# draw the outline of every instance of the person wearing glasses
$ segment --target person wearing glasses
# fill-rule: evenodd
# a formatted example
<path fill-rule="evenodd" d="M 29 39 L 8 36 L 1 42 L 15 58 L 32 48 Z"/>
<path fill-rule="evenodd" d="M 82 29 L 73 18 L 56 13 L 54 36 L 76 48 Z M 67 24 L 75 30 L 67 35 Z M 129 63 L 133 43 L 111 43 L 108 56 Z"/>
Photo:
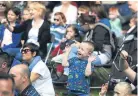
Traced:
<path fill-rule="evenodd" d="M 50 30 L 50 25 L 47 20 L 44 20 L 44 18 L 46 10 L 45 6 L 43 4 L 36 2 L 31 2 L 33 3 L 29 4 L 30 12 L 32 19 L 30 20 L 28 20 L 24 22 L 19 26 L 15 27 L 10 26 L 7 21 L 8 20 L 4 19 L 0 22 L 4 24 L 5 24 L 6 27 L 12 32 L 17 33 L 24 32 L 24 36 L 23 37 L 25 38 L 23 38 L 26 44 L 27 43 L 31 42 L 34 43 L 38 43 L 39 47 L 40 45 L 41 57 L 44 59 L 47 53 L 47 43 L 49 43 L 51 39 Z"/>
<path fill-rule="evenodd" d="M 55 37 L 54 48 L 58 45 L 59 45 L 60 42 L 64 36 L 64 35 L 66 31 L 66 25 L 67 27 L 66 23 L 66 19 L 65 15 L 61 12 L 58 12 L 54 14 L 54 21 L 52 25 L 51 23 L 50 29 L 50 33 L 54 35 Z"/>
<path fill-rule="evenodd" d="M 11 2 L 9 1 L 0 1 L 0 21 L 5 18 L 6 18 L 6 14 L 5 14 L 9 9 L 11 6 Z"/>
<path fill-rule="evenodd" d="M 42 60 L 39 54 L 39 47 L 36 45 L 32 43 L 26 43 L 23 47 L 22 51 L 21 49 L 22 57 L 23 61 L 27 63 L 28 63 L 29 67 L 29 69 L 31 72 L 30 79 L 32 83 L 32 84 L 34 87 L 38 92 L 41 96 L 55 96 L 55 94 L 53 86 L 50 72 L 46 65 Z"/>

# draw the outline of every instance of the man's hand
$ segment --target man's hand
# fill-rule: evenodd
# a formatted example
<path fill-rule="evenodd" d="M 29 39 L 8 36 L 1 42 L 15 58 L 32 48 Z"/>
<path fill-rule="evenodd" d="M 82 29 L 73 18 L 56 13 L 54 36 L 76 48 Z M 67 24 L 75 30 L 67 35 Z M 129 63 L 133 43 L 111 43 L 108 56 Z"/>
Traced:
<path fill-rule="evenodd" d="M 120 54 L 121 58 L 126 60 L 128 57 L 128 53 L 124 50 L 122 50 Z"/>

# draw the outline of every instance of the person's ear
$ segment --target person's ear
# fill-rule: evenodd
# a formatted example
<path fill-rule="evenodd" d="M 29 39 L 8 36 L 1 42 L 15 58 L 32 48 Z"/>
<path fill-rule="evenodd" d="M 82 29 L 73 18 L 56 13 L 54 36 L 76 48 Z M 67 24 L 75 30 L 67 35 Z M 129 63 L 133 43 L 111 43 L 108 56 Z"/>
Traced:
<path fill-rule="evenodd" d="M 33 52 L 33 56 L 36 56 L 36 52 Z"/>
<path fill-rule="evenodd" d="M 7 63 L 5 61 L 2 65 L 2 67 L 3 69 L 7 67 Z"/>
<path fill-rule="evenodd" d="M 90 50 L 88 53 L 88 56 L 91 56 L 92 52 Z"/>

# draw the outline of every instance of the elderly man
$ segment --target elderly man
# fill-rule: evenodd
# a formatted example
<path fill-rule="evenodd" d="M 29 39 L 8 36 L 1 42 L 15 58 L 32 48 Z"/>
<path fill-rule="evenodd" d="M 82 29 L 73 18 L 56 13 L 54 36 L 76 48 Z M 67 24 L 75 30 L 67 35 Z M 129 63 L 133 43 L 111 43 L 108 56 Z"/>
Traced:
<path fill-rule="evenodd" d="M 0 96 L 14 96 L 14 89 L 15 85 L 14 80 L 9 74 L 5 73 L 0 73 Z"/>
<path fill-rule="evenodd" d="M 20 95 L 23 96 L 40 96 L 40 95 L 32 85 L 31 86 L 30 79 L 30 72 L 28 66 L 24 64 L 20 64 L 13 66 L 10 70 L 9 74 L 11 74 L 14 78 L 15 82 L 15 86 L 17 90 L 19 90 Z"/>

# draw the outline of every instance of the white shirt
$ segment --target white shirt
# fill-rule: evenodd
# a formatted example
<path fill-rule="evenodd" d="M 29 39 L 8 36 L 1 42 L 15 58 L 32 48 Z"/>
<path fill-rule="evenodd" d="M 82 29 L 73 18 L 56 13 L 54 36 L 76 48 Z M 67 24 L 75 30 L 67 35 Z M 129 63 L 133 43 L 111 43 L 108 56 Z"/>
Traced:
<path fill-rule="evenodd" d="M 53 86 L 51 77 L 50 72 L 45 63 L 41 60 L 42 61 L 40 61 L 36 64 L 32 70 L 32 72 L 36 73 L 40 75 L 39 79 L 35 80 L 37 81 L 32 82 L 32 84 L 34 87 L 38 92 L 41 96 L 55 96 L 54 87 Z"/>
<path fill-rule="evenodd" d="M 3 41 L 2 39 L 1 47 L 4 47 L 4 45 L 8 45 L 12 43 L 13 42 L 12 39 L 12 32 L 11 32 L 7 29 L 5 29 L 4 34 Z"/>
<path fill-rule="evenodd" d="M 37 29 L 36 27 L 32 27 L 30 30 L 28 36 L 27 44 L 28 43 L 33 43 L 39 46 L 38 39 L 39 29 L 42 25 L 44 21 L 43 19 L 41 23 L 40 21 L 40 25 L 39 23 Z M 33 26 L 34 22 L 33 20 L 32 22 L 32 26 Z"/>
<path fill-rule="evenodd" d="M 67 21 L 66 24 L 76 24 L 77 16 L 77 8 L 74 6 L 70 4 L 68 9 L 66 13 L 67 14 L 64 14 L 66 18 Z M 51 15 L 51 21 L 54 22 L 54 14 L 57 12 L 61 12 L 62 5 L 58 6 L 53 9 L 52 17 Z"/>

